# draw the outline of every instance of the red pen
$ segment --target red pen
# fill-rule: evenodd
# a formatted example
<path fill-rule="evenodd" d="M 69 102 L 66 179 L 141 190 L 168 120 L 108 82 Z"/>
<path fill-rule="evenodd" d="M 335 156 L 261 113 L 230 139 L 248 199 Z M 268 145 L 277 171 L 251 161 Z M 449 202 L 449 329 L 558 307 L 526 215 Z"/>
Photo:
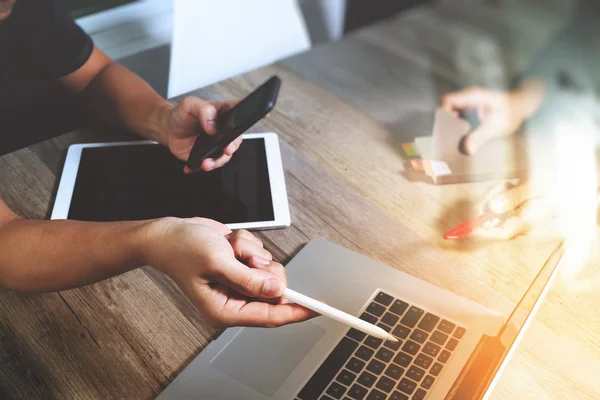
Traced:
<path fill-rule="evenodd" d="M 453 228 L 447 232 L 443 235 L 444 239 L 458 239 L 469 235 L 477 228 L 483 226 L 487 222 L 500 217 L 497 213 L 486 212 L 485 213 L 475 218 L 462 223 Z"/>

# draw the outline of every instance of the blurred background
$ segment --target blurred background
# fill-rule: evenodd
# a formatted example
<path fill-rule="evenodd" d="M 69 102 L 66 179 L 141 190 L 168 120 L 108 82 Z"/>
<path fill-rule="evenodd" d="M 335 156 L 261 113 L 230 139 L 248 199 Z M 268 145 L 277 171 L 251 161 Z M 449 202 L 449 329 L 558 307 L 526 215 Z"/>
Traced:
<path fill-rule="evenodd" d="M 332 40 L 337 40 L 361 27 L 395 17 L 402 13 L 407 14 L 407 26 L 403 34 L 410 40 L 422 41 L 423 38 L 412 37 L 419 29 L 411 29 L 415 21 L 429 29 L 429 43 L 437 43 L 438 48 L 430 48 L 431 53 L 452 49 L 462 74 L 462 85 L 479 84 L 495 87 L 504 85 L 530 64 L 531 60 L 565 25 L 573 11 L 575 2 L 564 0 L 401 0 L 394 1 L 378 0 L 233 0 L 221 1 L 199 0 L 61 0 L 64 5 L 104 51 L 145 78 L 160 93 L 170 97 L 238 74 Z M 234 59 L 211 56 L 208 61 L 214 71 L 199 71 L 198 65 L 186 68 L 180 64 L 189 65 L 201 58 L 207 64 L 205 42 L 212 41 L 215 49 L 227 48 Z M 256 44 L 256 49 L 239 39 L 254 30 L 254 37 L 263 37 Z M 232 36 L 226 39 L 214 33 L 223 28 Z M 278 43 L 269 42 L 274 37 L 284 38 Z M 226 68 L 235 60 L 238 69 Z M 198 45 L 202 36 L 203 50 Z"/>

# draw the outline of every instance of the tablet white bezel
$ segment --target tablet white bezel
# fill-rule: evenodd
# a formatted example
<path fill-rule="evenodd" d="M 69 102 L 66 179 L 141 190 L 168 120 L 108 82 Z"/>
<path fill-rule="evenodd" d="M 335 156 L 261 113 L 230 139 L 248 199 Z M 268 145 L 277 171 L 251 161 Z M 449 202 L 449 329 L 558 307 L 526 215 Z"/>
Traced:
<path fill-rule="evenodd" d="M 274 133 L 243 134 L 244 140 L 262 138 L 265 144 L 266 156 L 274 216 L 275 220 L 225 224 L 232 230 L 243 229 L 269 229 L 289 226 L 291 221 L 283 168 L 278 136 Z M 66 219 L 68 215 L 83 148 L 158 144 L 153 141 L 131 141 L 129 142 L 115 142 L 80 144 L 71 145 L 68 150 L 55 201 L 50 219 Z"/>

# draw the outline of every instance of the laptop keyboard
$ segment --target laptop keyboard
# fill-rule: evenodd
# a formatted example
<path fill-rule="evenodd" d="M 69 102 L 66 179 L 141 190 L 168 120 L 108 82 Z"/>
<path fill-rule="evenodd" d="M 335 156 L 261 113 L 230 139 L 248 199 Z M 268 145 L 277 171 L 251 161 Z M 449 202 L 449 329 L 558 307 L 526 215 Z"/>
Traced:
<path fill-rule="evenodd" d="M 345 335 L 298 394 L 296 400 L 330 400 L 334 399 L 353 400 L 391 400 L 424 399 L 465 333 L 466 329 L 385 293 L 380 291 L 359 318 L 381 327 L 399 339 L 397 343 L 382 340 L 368 335 L 352 328 Z"/>

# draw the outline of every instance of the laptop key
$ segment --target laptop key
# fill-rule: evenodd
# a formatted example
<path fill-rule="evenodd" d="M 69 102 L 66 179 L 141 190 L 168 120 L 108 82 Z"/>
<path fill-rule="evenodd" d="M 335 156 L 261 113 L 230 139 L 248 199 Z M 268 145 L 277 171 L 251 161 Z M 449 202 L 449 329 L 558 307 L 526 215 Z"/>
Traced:
<path fill-rule="evenodd" d="M 421 386 L 426 389 L 430 389 L 433 384 L 435 380 L 435 378 L 430 375 L 427 375 L 423 380 L 421 383 Z"/>
<path fill-rule="evenodd" d="M 410 355 L 400 351 L 396 356 L 393 361 L 395 363 L 401 366 L 406 367 L 411 363 L 413 359 Z"/>
<path fill-rule="evenodd" d="M 409 397 L 406 395 L 397 391 L 394 391 L 390 397 L 389 396 L 388 400 L 409 400 Z"/>
<path fill-rule="evenodd" d="M 401 367 L 393 363 L 386 368 L 385 375 L 386 375 L 395 380 L 397 380 L 401 377 L 404 372 L 404 368 Z"/>
<path fill-rule="evenodd" d="M 372 324 L 376 324 L 378 320 L 378 318 L 366 312 L 363 312 L 360 317 L 360 319 L 361 319 Z"/>
<path fill-rule="evenodd" d="M 409 328 L 402 325 L 398 325 L 393 329 L 392 334 L 393 335 L 398 338 L 403 339 L 407 338 L 411 330 Z"/>
<path fill-rule="evenodd" d="M 374 300 L 381 304 L 386 305 L 384 306 L 389 306 L 392 302 L 394 300 L 393 297 L 383 292 L 379 292 L 376 296 Z"/>
<path fill-rule="evenodd" d="M 362 371 L 365 365 L 365 362 L 354 357 L 353 356 L 347 364 L 346 364 L 345 368 L 356 373 L 358 373 Z"/>
<path fill-rule="evenodd" d="M 381 318 L 381 322 L 385 324 L 393 326 L 398 322 L 399 318 L 399 316 L 389 312 L 388 312 Z"/>
<path fill-rule="evenodd" d="M 386 394 L 376 389 L 373 389 L 369 394 L 367 397 L 367 400 L 385 400 L 387 396 Z"/>
<path fill-rule="evenodd" d="M 356 329 L 352 328 L 350 328 L 346 335 L 346 336 L 351 338 L 359 342 L 360 342 L 365 338 L 366 334 Z"/>
<path fill-rule="evenodd" d="M 422 400 L 426 397 L 424 396 L 428 393 L 426 391 L 420 388 L 415 392 L 415 393 L 412 398 L 414 400 Z"/>
<path fill-rule="evenodd" d="M 380 348 L 377 352 L 375 356 L 378 359 L 386 363 L 390 361 L 394 355 L 394 353 L 390 350 L 386 348 Z"/>
<path fill-rule="evenodd" d="M 345 369 L 338 374 L 336 380 L 344 385 L 349 386 L 353 382 L 357 375 Z"/>
<path fill-rule="evenodd" d="M 365 345 L 374 349 L 376 349 L 380 346 L 383 341 L 382 339 L 376 338 L 372 336 L 367 336 L 367 337 L 364 342 Z"/>
<path fill-rule="evenodd" d="M 412 379 L 417 382 L 419 382 L 423 377 L 425 373 L 426 372 L 422 369 L 418 367 L 413 365 L 409 369 L 406 374 L 406 376 Z"/>
<path fill-rule="evenodd" d="M 454 338 L 451 338 L 446 344 L 445 348 L 451 351 L 455 350 L 455 349 L 458 344 L 458 340 Z"/>
<path fill-rule="evenodd" d="M 399 316 L 402 316 L 408 307 L 408 303 L 401 301 L 403 300 L 395 300 L 393 305 L 390 307 L 389 311 Z"/>
<path fill-rule="evenodd" d="M 418 344 L 410 340 L 407 340 L 404 345 L 403 344 L 402 350 L 412 355 L 416 355 L 419 351 L 421 346 Z"/>
<path fill-rule="evenodd" d="M 371 349 L 365 346 L 360 346 L 360 348 L 356 351 L 355 355 L 359 358 L 365 361 L 368 361 L 374 353 L 375 352 Z"/>
<path fill-rule="evenodd" d="M 381 317 L 385 311 L 385 307 L 375 302 L 371 302 L 367 307 L 366 311 L 373 315 L 378 316 L 376 317 Z"/>
<path fill-rule="evenodd" d="M 440 318 L 430 313 L 426 313 L 425 315 L 419 324 L 419 328 L 420 328 L 428 332 L 431 332 L 439 322 Z"/>
<path fill-rule="evenodd" d="M 333 379 L 352 354 L 352 353 L 358 346 L 358 344 L 349 338 L 344 337 L 325 360 L 300 392 L 297 397 L 303 400 L 311 400 L 316 398 L 324 391 L 327 386 Z"/>
<path fill-rule="evenodd" d="M 433 358 L 423 353 L 420 353 L 415 360 L 414 364 L 426 370 L 430 367 L 433 361 Z"/>
<path fill-rule="evenodd" d="M 423 348 L 423 352 L 428 355 L 435 358 L 438 354 L 441 348 L 439 345 L 435 344 L 430 341 Z"/>
<path fill-rule="evenodd" d="M 430 374 L 437 377 L 441 371 L 443 367 L 443 365 L 437 362 L 431 367 L 430 371 Z"/>
<path fill-rule="evenodd" d="M 397 351 L 400 347 L 402 343 L 403 342 L 399 340 L 395 342 L 390 341 L 386 341 L 384 342 L 384 346 L 394 351 Z"/>
<path fill-rule="evenodd" d="M 442 350 L 438 358 L 438 362 L 439 361 L 443 363 L 446 363 L 448 360 L 451 354 L 450 352 L 446 350 Z"/>
<path fill-rule="evenodd" d="M 389 393 L 394 389 L 395 381 L 394 381 L 389 378 L 385 376 L 381 376 L 378 381 L 376 385 L 377 388 L 387 393 Z"/>
<path fill-rule="evenodd" d="M 401 321 L 402 324 L 411 328 L 415 326 L 421 317 L 423 315 L 424 311 L 414 306 L 411 306 L 408 310 L 404 316 Z"/>
<path fill-rule="evenodd" d="M 354 384 L 350 389 L 347 394 L 349 397 L 355 400 L 363 400 L 367 394 L 368 390 L 361 386 L 357 384 Z"/>
<path fill-rule="evenodd" d="M 324 395 L 320 397 L 319 400 L 333 400 L 330 396 Z"/>
<path fill-rule="evenodd" d="M 462 327 L 457 327 L 453 335 L 456 338 L 461 339 L 466 331 L 466 329 Z"/>
<path fill-rule="evenodd" d="M 382 323 L 378 323 L 377 326 L 381 328 L 387 332 L 391 332 L 392 328 L 389 326 Z"/>
<path fill-rule="evenodd" d="M 438 330 L 436 330 L 431 336 L 431 341 L 439 345 L 444 345 L 444 344 L 448 338 L 448 335 Z"/>
<path fill-rule="evenodd" d="M 378 375 L 382 373 L 385 368 L 386 365 L 380 361 L 375 359 L 372 359 L 368 364 L 366 369 L 374 374 Z"/>
<path fill-rule="evenodd" d="M 456 325 L 453 323 L 446 320 L 442 320 L 438 326 L 438 329 L 445 333 L 450 334 L 451 334 L 454 329 Z"/>
<path fill-rule="evenodd" d="M 337 382 L 333 382 L 329 387 L 326 392 L 329 395 L 336 399 L 341 399 L 341 398 L 346 390 L 346 388 L 338 383 Z"/>
<path fill-rule="evenodd" d="M 363 385 L 368 388 L 369 388 L 374 384 L 376 380 L 376 376 L 364 370 L 357 380 L 357 383 L 359 383 Z"/>
<path fill-rule="evenodd" d="M 397 387 L 398 390 L 407 394 L 412 394 L 416 387 L 416 383 L 406 378 L 403 378 L 400 382 Z"/>
<path fill-rule="evenodd" d="M 425 332 L 419 329 L 415 329 L 411 335 L 410 338 L 415 341 L 422 344 L 423 343 L 427 340 L 428 334 Z"/>

